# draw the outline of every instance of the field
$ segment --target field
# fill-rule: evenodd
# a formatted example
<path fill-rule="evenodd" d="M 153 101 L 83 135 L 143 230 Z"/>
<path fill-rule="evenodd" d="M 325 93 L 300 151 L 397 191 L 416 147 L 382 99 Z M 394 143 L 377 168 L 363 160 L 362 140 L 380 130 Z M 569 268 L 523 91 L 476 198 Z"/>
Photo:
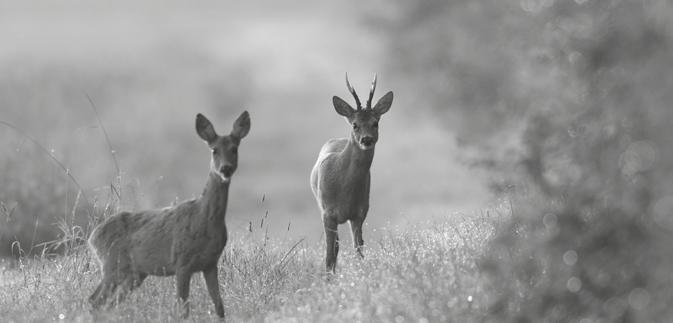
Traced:
<path fill-rule="evenodd" d="M 487 240 L 493 233 L 495 219 L 483 215 L 459 217 L 452 223 L 428 223 L 412 228 L 384 228 L 378 238 L 368 239 L 365 260 L 357 258 L 347 239 L 340 255 L 337 274 L 324 274 L 322 245 L 298 241 L 264 237 L 264 228 L 233 232 L 234 240 L 226 249 L 220 264 L 220 280 L 227 319 L 232 322 L 246 321 L 257 322 L 271 321 L 288 322 L 333 322 L 338 321 L 361 322 L 482 322 L 487 294 L 483 286 L 484 279 L 478 270 L 478 261 Z M 66 257 L 25 259 L 11 268 L 3 267 L 0 294 L 0 311 L 5 322 L 26 322 L 57 321 L 82 322 L 95 321 L 114 322 L 181 321 L 176 314 L 175 284 L 172 278 L 150 278 L 121 305 L 112 310 L 96 314 L 92 313 L 86 299 L 100 279 L 97 265 L 86 250 L 79 247 L 69 251 Z M 201 276 L 196 274 L 192 280 L 190 321 L 215 321 L 216 317 Z"/>

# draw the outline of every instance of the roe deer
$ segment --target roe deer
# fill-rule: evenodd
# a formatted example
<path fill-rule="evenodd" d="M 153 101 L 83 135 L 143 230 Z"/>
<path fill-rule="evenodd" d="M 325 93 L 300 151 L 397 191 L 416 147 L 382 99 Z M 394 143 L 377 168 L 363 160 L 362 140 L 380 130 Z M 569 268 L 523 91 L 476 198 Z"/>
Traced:
<path fill-rule="evenodd" d="M 135 212 L 121 212 L 109 218 L 94 229 L 89 240 L 90 247 L 100 263 L 103 277 L 101 282 L 89 299 L 95 310 L 108 302 L 109 297 L 117 293 L 116 302 L 120 302 L 134 289 L 138 287 L 148 275 L 165 276 L 175 275 L 178 295 L 182 306 L 182 316 L 187 317 L 189 313 L 188 299 L 190 280 L 193 273 L 202 272 L 211 298 L 218 316 L 224 317 L 224 310 L 219 290 L 217 263 L 227 241 L 225 217 L 230 180 L 237 167 L 238 157 L 238 147 L 242 138 L 246 136 L 250 128 L 250 120 L 248 112 L 244 111 L 234 123 L 232 132 L 226 136 L 218 136 L 210 121 L 199 113 L 196 117 L 196 132 L 208 145 L 212 151 L 209 175 L 205 188 L 200 198 L 187 201 L 176 206 L 155 210 Z"/>
<path fill-rule="evenodd" d="M 320 208 L 326 237 L 326 271 L 334 273 L 339 246 L 337 226 L 349 220 L 355 249 L 360 256 L 364 257 L 362 250 L 363 243 L 362 234 L 362 226 L 369 208 L 370 170 L 374 155 L 374 148 L 378 138 L 378 124 L 381 116 L 390 109 L 393 99 L 393 92 L 389 91 L 372 108 L 372 102 L 377 80 L 375 75 L 365 108 L 362 107 L 359 99 L 354 89 L 350 84 L 346 74 L 346 84 L 356 103 L 356 110 L 338 96 L 333 96 L 333 104 L 337 113 L 345 117 L 352 128 L 349 138 L 332 139 L 326 142 L 320 152 L 316 163 L 312 170 L 310 178 L 311 188 Z"/>

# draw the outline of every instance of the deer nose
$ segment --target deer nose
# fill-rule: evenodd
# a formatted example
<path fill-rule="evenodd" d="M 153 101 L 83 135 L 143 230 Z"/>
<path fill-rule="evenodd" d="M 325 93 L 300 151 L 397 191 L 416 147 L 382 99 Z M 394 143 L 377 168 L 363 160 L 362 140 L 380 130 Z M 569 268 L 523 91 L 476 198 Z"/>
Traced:
<path fill-rule="evenodd" d="M 220 172 L 226 177 L 230 177 L 233 173 L 234 169 L 232 165 L 225 165 L 220 168 Z"/>
<path fill-rule="evenodd" d="M 374 142 L 374 138 L 370 136 L 364 136 L 366 137 L 362 137 L 360 141 L 362 145 L 367 146 L 371 146 Z"/>

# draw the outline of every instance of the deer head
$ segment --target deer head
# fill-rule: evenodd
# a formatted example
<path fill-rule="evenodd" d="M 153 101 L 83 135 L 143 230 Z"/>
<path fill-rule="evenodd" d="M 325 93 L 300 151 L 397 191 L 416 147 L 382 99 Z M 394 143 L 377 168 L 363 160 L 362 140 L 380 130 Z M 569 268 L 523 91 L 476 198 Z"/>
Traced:
<path fill-rule="evenodd" d="M 380 117 L 390 109 L 393 99 L 393 92 L 389 90 L 372 108 L 372 101 L 376 86 L 377 76 L 374 77 L 365 107 L 363 108 L 355 89 L 351 86 L 346 73 L 346 84 L 349 91 L 354 97 L 356 104 L 356 109 L 352 108 L 347 102 L 337 96 L 333 96 L 333 104 L 337 113 L 342 116 L 344 116 L 352 127 L 351 137 L 356 142 L 358 147 L 363 150 L 373 149 L 378 139 L 378 126 Z"/>
<path fill-rule="evenodd" d="M 196 132 L 208 145 L 212 151 L 210 172 L 218 176 L 223 183 L 228 183 L 237 167 L 238 157 L 238 147 L 242 138 L 246 136 L 250 128 L 250 119 L 248 111 L 244 111 L 233 124 L 233 128 L 230 134 L 225 136 L 219 136 L 216 132 L 212 124 L 206 117 L 199 113 L 196 117 Z"/>

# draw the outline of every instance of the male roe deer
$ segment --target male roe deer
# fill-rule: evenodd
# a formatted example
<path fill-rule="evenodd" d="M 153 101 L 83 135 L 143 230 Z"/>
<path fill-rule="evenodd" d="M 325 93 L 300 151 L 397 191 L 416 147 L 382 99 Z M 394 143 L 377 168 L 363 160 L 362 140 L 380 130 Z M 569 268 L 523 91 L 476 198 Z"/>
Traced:
<path fill-rule="evenodd" d="M 337 113 L 345 117 L 352 128 L 349 138 L 332 139 L 325 143 L 320 152 L 316 163 L 312 170 L 310 178 L 312 190 L 321 212 L 326 238 L 326 271 L 335 272 L 336 260 L 339 248 L 337 226 L 349 220 L 355 249 L 360 256 L 364 257 L 362 250 L 363 243 L 362 234 L 362 226 L 369 208 L 370 177 L 370 169 L 374 155 L 374 148 L 378 138 L 378 124 L 381 116 L 390 109 L 393 99 L 393 92 L 389 91 L 372 108 L 372 100 L 378 79 L 374 77 L 365 109 L 362 105 L 354 89 L 350 84 L 346 74 L 346 84 L 356 103 L 356 110 L 338 96 L 333 96 L 333 104 Z"/>
<path fill-rule="evenodd" d="M 248 112 L 244 111 L 234 123 L 232 132 L 226 136 L 218 136 L 211 122 L 201 114 L 196 115 L 196 132 L 208 145 L 212 151 L 209 175 L 205 188 L 200 198 L 187 201 L 176 206 L 155 210 L 135 212 L 121 212 L 109 218 L 94 229 L 89 240 L 90 248 L 101 264 L 103 279 L 89 299 L 94 309 L 100 309 L 117 290 L 117 302 L 121 301 L 134 289 L 138 287 L 148 275 L 165 276 L 176 275 L 177 294 L 181 300 L 183 317 L 187 317 L 189 313 L 188 299 L 190 280 L 193 273 L 202 271 L 211 298 L 218 316 L 224 317 L 224 310 L 219 290 L 217 263 L 227 241 L 227 231 L 225 223 L 225 217 L 230 180 L 237 167 L 238 157 L 237 151 L 241 140 L 250 130 L 250 120 Z"/>

